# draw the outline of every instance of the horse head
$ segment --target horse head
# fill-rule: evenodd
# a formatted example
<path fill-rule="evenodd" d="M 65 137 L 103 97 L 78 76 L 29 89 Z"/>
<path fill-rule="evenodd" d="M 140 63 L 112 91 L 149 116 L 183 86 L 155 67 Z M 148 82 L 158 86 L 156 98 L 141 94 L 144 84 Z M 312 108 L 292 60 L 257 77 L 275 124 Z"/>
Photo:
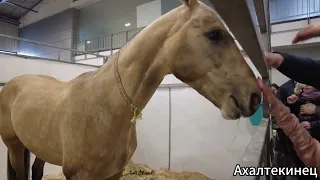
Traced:
<path fill-rule="evenodd" d="M 241 116 L 248 117 L 254 114 L 259 107 L 261 100 L 261 94 L 256 82 L 256 78 L 252 70 L 248 65 L 231 35 L 228 31 L 219 17 L 213 9 L 202 3 L 197 0 L 180 0 L 184 4 L 178 8 L 177 19 L 171 31 L 168 39 L 165 44 L 165 54 L 170 72 L 182 81 L 189 85 L 220 109 L 222 114 L 223 118 L 232 120 L 240 118 Z"/>

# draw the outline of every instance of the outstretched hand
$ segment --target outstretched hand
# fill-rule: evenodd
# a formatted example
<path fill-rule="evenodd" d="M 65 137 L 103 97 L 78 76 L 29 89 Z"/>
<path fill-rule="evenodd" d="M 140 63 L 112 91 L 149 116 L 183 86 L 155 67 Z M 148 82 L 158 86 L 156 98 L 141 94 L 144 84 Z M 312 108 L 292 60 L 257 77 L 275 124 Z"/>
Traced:
<path fill-rule="evenodd" d="M 265 55 L 266 63 L 270 66 L 274 68 L 279 68 L 283 62 L 284 60 L 284 59 L 281 55 L 277 53 L 273 53 L 267 52 Z"/>
<path fill-rule="evenodd" d="M 317 173 L 320 174 L 320 167 L 319 163 L 320 155 L 320 146 L 319 141 L 313 139 L 309 132 L 304 128 L 308 129 L 312 127 L 306 124 L 308 123 L 303 123 L 303 128 L 294 114 L 290 114 L 289 108 L 282 104 L 273 94 L 270 88 L 265 86 L 261 79 L 258 79 L 257 82 L 264 95 L 264 97 L 271 105 L 270 110 L 272 115 L 277 121 L 279 128 L 281 128 L 290 139 L 294 145 L 297 154 L 304 163 L 306 165 L 310 167 L 317 167 Z"/>
<path fill-rule="evenodd" d="M 272 92 L 272 90 L 266 86 L 265 85 L 261 79 L 259 77 L 257 81 L 260 88 L 264 96 L 262 97 L 267 100 L 270 105 L 271 103 L 271 107 L 272 105 L 273 107 L 278 105 L 280 103 L 279 101 Z"/>
<path fill-rule="evenodd" d="M 292 125 L 291 123 L 294 117 L 293 116 L 295 115 L 290 115 L 290 109 L 284 105 L 281 101 L 277 99 L 275 95 L 272 93 L 271 88 L 267 87 L 260 78 L 257 81 L 260 88 L 264 96 L 263 97 L 270 105 L 269 112 L 270 110 L 270 114 L 277 120 L 278 127 L 282 129 Z"/>
<path fill-rule="evenodd" d="M 287 103 L 290 104 L 294 104 L 298 99 L 298 97 L 294 94 L 292 95 L 287 98 Z"/>
<path fill-rule="evenodd" d="M 292 41 L 293 44 L 303 41 L 307 40 L 314 37 L 320 36 L 320 25 L 316 25 L 312 24 L 314 25 L 310 25 L 300 30 L 297 34 Z"/>

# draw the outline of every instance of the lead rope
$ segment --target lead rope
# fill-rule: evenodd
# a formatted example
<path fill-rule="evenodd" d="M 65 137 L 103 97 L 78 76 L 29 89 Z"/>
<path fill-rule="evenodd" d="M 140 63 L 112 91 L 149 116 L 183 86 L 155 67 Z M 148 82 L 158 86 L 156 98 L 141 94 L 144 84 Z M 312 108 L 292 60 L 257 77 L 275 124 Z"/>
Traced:
<path fill-rule="evenodd" d="M 125 101 L 125 102 L 131 106 L 131 109 L 134 113 L 133 118 L 131 120 L 132 123 L 136 122 L 137 120 L 141 120 L 142 118 L 142 109 L 138 107 L 133 104 L 131 99 L 129 97 L 125 91 L 124 87 L 123 87 L 120 75 L 118 68 L 118 60 L 120 55 L 120 51 L 119 49 L 117 58 L 115 59 L 114 66 L 115 75 L 118 87 L 119 90 L 121 95 Z"/>

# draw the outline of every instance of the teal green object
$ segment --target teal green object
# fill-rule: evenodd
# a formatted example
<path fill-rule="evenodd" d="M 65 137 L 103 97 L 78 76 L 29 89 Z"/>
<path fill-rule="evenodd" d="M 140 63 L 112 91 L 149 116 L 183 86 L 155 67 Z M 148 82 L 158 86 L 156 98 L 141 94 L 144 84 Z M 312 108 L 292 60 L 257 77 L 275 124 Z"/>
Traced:
<path fill-rule="evenodd" d="M 252 125 L 255 126 L 259 126 L 263 118 L 263 103 L 262 105 L 261 103 L 259 108 L 254 115 L 253 115 L 249 118 Z"/>

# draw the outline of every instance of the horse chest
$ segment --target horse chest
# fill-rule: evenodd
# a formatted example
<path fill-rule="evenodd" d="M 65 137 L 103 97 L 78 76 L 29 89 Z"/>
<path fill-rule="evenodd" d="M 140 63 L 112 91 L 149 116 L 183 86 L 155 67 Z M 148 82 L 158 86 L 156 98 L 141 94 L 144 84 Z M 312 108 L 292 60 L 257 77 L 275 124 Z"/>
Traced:
<path fill-rule="evenodd" d="M 112 150 L 110 151 L 115 152 L 116 157 L 114 160 L 115 163 L 116 161 L 116 165 L 122 169 L 125 165 L 131 158 L 136 150 L 137 144 L 136 132 L 135 125 L 133 125 L 126 133 L 124 132 L 118 134 L 119 139 L 116 141 L 111 142 L 106 148 Z"/>
<path fill-rule="evenodd" d="M 103 141 L 106 143 L 95 144 L 97 145 L 94 147 L 90 146 L 90 155 L 86 154 L 86 156 L 81 157 L 89 157 L 92 164 L 88 164 L 89 160 L 86 160 L 86 165 L 90 166 L 89 169 L 93 169 L 99 174 L 104 174 L 103 176 L 107 177 L 115 172 L 119 172 L 123 170 L 128 162 L 132 157 L 134 153 L 137 146 L 136 135 L 135 127 L 131 127 L 127 133 L 118 134 L 118 138 L 112 137 L 114 138 L 107 138 L 106 136 L 107 141 Z M 108 171 L 105 170 L 108 169 Z"/>

